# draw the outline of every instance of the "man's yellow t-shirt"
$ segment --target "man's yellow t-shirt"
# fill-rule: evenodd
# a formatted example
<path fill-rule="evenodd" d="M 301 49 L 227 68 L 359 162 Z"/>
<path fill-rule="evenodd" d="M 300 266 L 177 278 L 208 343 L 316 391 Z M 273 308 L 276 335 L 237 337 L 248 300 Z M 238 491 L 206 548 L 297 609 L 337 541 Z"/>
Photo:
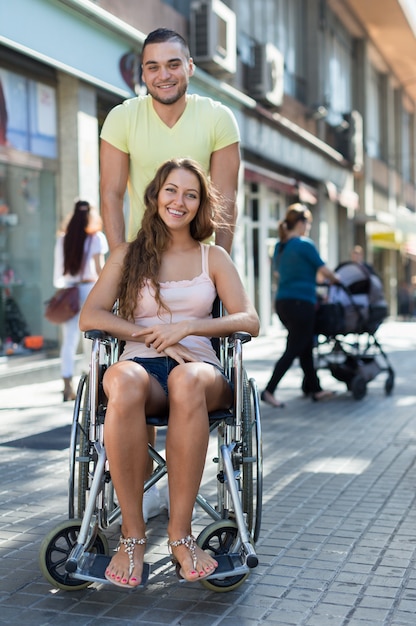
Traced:
<path fill-rule="evenodd" d="M 128 233 L 128 240 L 134 239 L 140 227 L 144 209 L 144 192 L 147 185 L 153 178 L 159 166 L 170 158 L 190 158 L 196 161 L 209 173 L 211 153 L 240 141 L 240 135 L 236 120 L 229 108 L 210 98 L 193 94 L 187 96 L 187 104 L 184 112 L 172 129 L 165 125 L 154 110 L 151 96 L 141 96 L 129 99 L 112 109 L 105 120 L 100 137 L 120 150 L 130 155 L 130 166 L 128 186 L 130 202 L 130 213 Z"/>

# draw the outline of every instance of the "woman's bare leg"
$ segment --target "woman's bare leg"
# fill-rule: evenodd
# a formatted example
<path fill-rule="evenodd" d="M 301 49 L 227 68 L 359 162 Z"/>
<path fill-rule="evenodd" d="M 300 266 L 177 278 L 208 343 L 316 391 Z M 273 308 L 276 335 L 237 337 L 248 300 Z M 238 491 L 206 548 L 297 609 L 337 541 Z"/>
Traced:
<path fill-rule="evenodd" d="M 169 422 L 166 443 L 170 504 L 170 515 L 168 529 L 169 541 L 177 541 L 192 534 L 191 529 L 192 511 L 199 488 L 205 464 L 209 435 L 208 411 L 229 406 L 232 400 L 232 395 L 228 385 L 217 369 L 210 365 L 202 363 L 188 363 L 178 366 L 172 371 L 168 379 L 169 395 Z M 189 581 L 195 580 L 213 571 L 217 565 L 216 561 L 207 553 L 196 546 L 197 561 L 194 565 L 191 552 L 184 544 L 173 548 L 174 555 L 181 564 L 181 574 Z"/>
<path fill-rule="evenodd" d="M 154 407 L 161 408 L 166 401 L 164 393 L 159 384 L 138 364 L 128 361 L 124 361 L 115 364 L 108 369 L 104 377 L 104 388 L 108 401 L 104 430 L 104 440 L 112 479 L 122 514 L 122 537 L 140 539 L 145 538 L 145 526 L 142 510 L 143 488 L 148 459 L 147 432 L 145 417 L 145 409 L 150 403 L 149 397 L 156 398 L 153 402 Z M 106 576 L 111 580 L 125 585 L 136 586 L 141 582 L 145 545 L 135 544 L 133 552 L 134 568 L 129 576 L 129 557 L 122 543 L 119 550 L 111 561 L 106 571 Z"/>

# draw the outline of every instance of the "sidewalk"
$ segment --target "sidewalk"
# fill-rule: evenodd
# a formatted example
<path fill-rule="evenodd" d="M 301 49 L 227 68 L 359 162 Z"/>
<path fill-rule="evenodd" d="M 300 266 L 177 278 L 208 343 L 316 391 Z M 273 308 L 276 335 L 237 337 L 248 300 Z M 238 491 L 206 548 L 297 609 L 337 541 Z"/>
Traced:
<path fill-rule="evenodd" d="M 16 387 L 23 384 L 46 382 L 60 377 L 60 357 L 48 357 L 46 353 L 42 351 L 34 351 L 33 353 L 22 356 L 0 356 L 0 391 Z M 77 354 L 75 366 L 76 373 L 80 374 L 82 369 L 81 364 L 82 356 Z"/>
<path fill-rule="evenodd" d="M 67 519 L 68 440 L 65 436 L 72 418 L 72 405 L 61 401 L 62 384 L 59 378 L 25 385 L 0 390 L 0 556 L 0 624 L 79 626 L 160 626 L 236 626 L 398 626 L 415 624 L 416 602 L 416 501 L 415 478 L 416 428 L 416 323 L 385 323 L 377 334 L 396 371 L 396 385 L 392 396 L 384 396 L 384 373 L 368 384 L 368 393 L 361 402 L 353 399 L 343 383 L 336 380 L 325 369 L 319 373 L 324 387 L 337 390 L 336 398 L 324 403 L 313 403 L 300 395 L 301 374 L 295 366 L 282 381 L 279 397 L 286 402 L 286 408 L 275 410 L 262 404 L 264 463 L 263 527 L 257 546 L 260 564 L 239 589 L 226 593 L 214 593 L 199 585 L 178 584 L 166 547 L 166 511 L 149 521 L 147 559 L 153 566 L 148 588 L 130 593 L 114 587 L 97 585 L 81 591 L 67 592 L 52 589 L 39 570 L 38 553 L 42 540 L 58 523 Z M 246 368 L 261 390 L 282 347 L 285 336 L 278 330 L 245 346 Z M 208 499 L 215 489 L 215 468 L 208 462 L 202 490 Z M 192 531 L 197 534 L 210 522 L 200 510 Z M 119 530 L 115 527 L 107 534 L 112 548 Z M 207 460 L 216 454 L 214 438 Z M 163 446 L 163 430 L 157 440 Z"/>

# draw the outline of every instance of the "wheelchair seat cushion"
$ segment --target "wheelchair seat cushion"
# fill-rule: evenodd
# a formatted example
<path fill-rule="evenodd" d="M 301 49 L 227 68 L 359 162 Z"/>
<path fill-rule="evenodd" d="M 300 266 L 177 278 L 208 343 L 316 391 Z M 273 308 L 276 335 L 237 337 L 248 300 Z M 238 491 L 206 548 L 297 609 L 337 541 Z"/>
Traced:
<path fill-rule="evenodd" d="M 233 413 L 232 409 L 225 409 L 213 411 L 209 413 L 209 419 L 210 425 L 225 421 L 228 423 L 233 420 Z M 147 415 L 146 418 L 146 423 L 149 425 L 159 427 L 168 426 L 168 415 L 155 416 Z"/>

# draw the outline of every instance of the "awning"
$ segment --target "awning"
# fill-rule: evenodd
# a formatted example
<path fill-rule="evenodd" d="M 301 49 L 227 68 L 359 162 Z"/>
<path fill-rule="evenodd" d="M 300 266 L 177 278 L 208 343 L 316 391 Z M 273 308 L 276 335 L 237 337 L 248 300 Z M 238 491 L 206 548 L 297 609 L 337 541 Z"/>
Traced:
<path fill-rule="evenodd" d="M 402 248 L 402 240 L 398 233 L 394 231 L 388 231 L 384 232 L 375 232 L 370 235 L 369 240 L 372 246 L 376 248 L 380 248 L 400 251 Z"/>
<path fill-rule="evenodd" d="M 359 195 L 355 191 L 351 190 L 345 188 L 340 190 L 337 187 L 334 183 L 330 181 L 326 181 L 325 185 L 328 197 L 332 202 L 338 202 L 342 206 L 353 211 L 357 211 L 359 208 Z"/>
<path fill-rule="evenodd" d="M 311 204 L 316 204 L 318 200 L 318 193 L 317 189 L 310 185 L 293 177 L 289 177 L 279 173 L 251 164 L 246 163 L 244 169 L 244 178 L 246 182 L 252 182 L 266 185 L 269 188 L 279 192 L 294 195 L 298 195 L 300 202 Z"/>
<path fill-rule="evenodd" d="M 414 260 L 416 260 L 416 237 L 412 236 L 405 243 L 403 247 L 402 251 L 404 255 L 410 257 Z"/>
<path fill-rule="evenodd" d="M 339 194 L 338 201 L 340 205 L 348 209 L 355 211 L 359 210 L 359 196 L 354 190 L 343 189 Z"/>
<path fill-rule="evenodd" d="M 317 204 L 318 198 L 318 193 L 315 188 L 300 181 L 298 184 L 298 188 L 299 198 L 300 202 L 304 203 L 313 204 L 313 205 Z"/>
<path fill-rule="evenodd" d="M 288 177 L 252 164 L 245 164 L 244 171 L 244 180 L 250 183 L 252 182 L 265 185 L 271 189 L 288 194 L 294 194 L 297 190 L 295 178 Z"/>
<path fill-rule="evenodd" d="M 414 213 L 407 210 L 403 211 L 402 207 L 399 207 L 400 218 L 392 214 L 379 212 L 376 217 L 380 218 L 376 221 L 367 222 L 366 227 L 366 231 L 369 243 L 375 248 L 398 251 L 404 256 L 416 258 L 416 234 L 414 231 L 416 221 L 416 217 Z M 403 217 L 407 218 L 407 222 L 404 222 Z"/>

